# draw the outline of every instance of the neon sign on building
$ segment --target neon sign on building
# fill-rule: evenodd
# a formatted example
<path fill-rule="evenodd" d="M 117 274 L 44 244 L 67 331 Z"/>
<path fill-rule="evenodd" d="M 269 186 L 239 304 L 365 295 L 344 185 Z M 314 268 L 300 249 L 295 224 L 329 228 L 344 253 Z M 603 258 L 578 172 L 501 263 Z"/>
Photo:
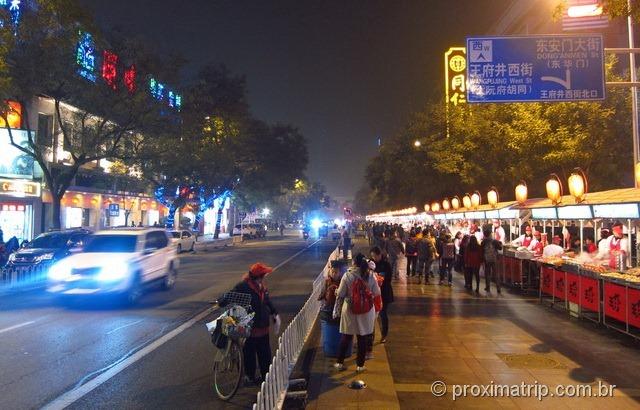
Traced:
<path fill-rule="evenodd" d="M 102 77 L 107 85 L 115 91 L 117 87 L 117 74 L 118 56 L 114 53 L 105 49 L 103 52 L 102 73 Z"/>
<path fill-rule="evenodd" d="M 0 0 L 0 8 L 4 8 L 8 10 L 11 16 L 11 20 L 16 28 L 20 20 L 22 4 L 22 0 Z M 0 21 L 0 28 L 2 24 Z"/>
<path fill-rule="evenodd" d="M 83 77 L 93 82 L 95 82 L 97 78 L 95 72 L 95 67 L 96 63 L 95 58 L 95 45 L 91 34 L 84 32 L 80 32 L 80 38 L 76 50 L 76 62 L 79 66 L 78 73 Z"/>
<path fill-rule="evenodd" d="M 466 47 L 451 47 L 445 54 L 445 95 L 447 100 L 447 104 L 452 103 L 455 107 L 456 105 L 466 103 Z"/>

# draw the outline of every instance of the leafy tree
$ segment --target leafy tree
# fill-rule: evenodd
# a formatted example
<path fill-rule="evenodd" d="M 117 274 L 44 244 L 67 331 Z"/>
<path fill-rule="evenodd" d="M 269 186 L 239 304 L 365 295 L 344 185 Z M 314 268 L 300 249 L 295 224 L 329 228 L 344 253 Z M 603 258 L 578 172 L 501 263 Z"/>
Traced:
<path fill-rule="evenodd" d="M 532 196 L 545 196 L 544 184 L 550 173 L 556 173 L 565 181 L 574 167 L 581 167 L 587 174 L 591 191 L 631 185 L 632 149 L 629 93 L 622 89 L 610 89 L 604 102 L 493 104 L 469 104 L 465 106 L 449 107 L 447 121 L 443 102 L 429 104 L 423 112 L 416 113 L 402 131 L 383 146 L 367 168 L 366 181 L 371 194 L 358 197 L 368 207 L 377 211 L 414 206 L 420 207 L 425 203 L 478 190 L 483 194 L 492 186 L 496 186 L 504 199 L 512 198 L 515 185 L 522 179 L 527 181 Z M 612 56 L 607 60 L 606 71 L 610 80 L 620 80 L 613 72 L 616 60 Z M 422 142 L 418 149 L 413 143 L 416 139 Z"/>
<path fill-rule="evenodd" d="M 26 145 L 19 144 L 8 125 L 10 143 L 40 166 L 53 199 L 52 214 L 52 227 L 60 227 L 60 200 L 81 168 L 92 166 L 102 160 L 120 159 L 129 161 L 141 155 L 143 143 L 153 135 L 167 131 L 171 126 L 171 115 L 162 115 L 162 106 L 153 103 L 144 86 L 140 86 L 137 92 L 131 93 L 123 86 L 118 85 L 115 90 L 105 84 L 96 84 L 79 75 L 76 63 L 76 47 L 83 33 L 96 32 L 92 19 L 75 0 L 38 0 L 35 7 L 25 8 L 19 26 L 15 27 L 7 14 L 0 15 L 0 42 L 4 65 L 0 65 L 0 116 L 6 118 L 10 109 L 6 104 L 6 100 L 14 100 L 22 105 L 24 124 L 29 136 Z M 33 97 L 41 95 L 48 97 L 53 101 L 55 109 L 55 122 L 54 147 L 62 140 L 68 155 L 64 158 L 56 158 L 57 150 L 49 148 L 46 143 L 34 138 L 34 124 L 30 123 L 29 107 Z M 140 54 L 139 50 L 125 48 L 118 51 L 124 61 L 131 61 L 131 56 Z M 93 41 L 102 48 L 109 47 L 100 36 L 95 36 Z M 147 59 L 140 62 L 135 61 L 139 72 L 145 72 Z M 64 165 L 51 164 L 54 159 L 62 161 Z"/>

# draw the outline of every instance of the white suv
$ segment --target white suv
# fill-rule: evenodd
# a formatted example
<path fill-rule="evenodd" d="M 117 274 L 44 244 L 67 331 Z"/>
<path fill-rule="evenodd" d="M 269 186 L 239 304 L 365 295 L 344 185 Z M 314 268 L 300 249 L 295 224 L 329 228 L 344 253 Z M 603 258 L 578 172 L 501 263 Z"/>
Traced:
<path fill-rule="evenodd" d="M 117 294 L 123 295 L 128 303 L 134 304 L 141 296 L 144 288 L 152 284 L 161 284 L 163 288 L 168 290 L 175 285 L 179 263 L 175 247 L 171 245 L 170 236 L 164 229 L 144 229 L 112 230 L 99 232 L 89 238 L 82 252 L 74 254 L 55 263 L 49 271 L 47 291 L 52 294 L 68 295 Z"/>

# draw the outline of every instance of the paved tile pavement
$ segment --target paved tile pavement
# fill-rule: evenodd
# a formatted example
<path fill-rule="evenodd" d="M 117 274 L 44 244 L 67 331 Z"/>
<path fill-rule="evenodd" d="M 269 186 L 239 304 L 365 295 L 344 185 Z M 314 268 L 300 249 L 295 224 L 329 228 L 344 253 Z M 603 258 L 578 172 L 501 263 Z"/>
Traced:
<path fill-rule="evenodd" d="M 640 408 L 640 345 L 626 336 L 598 327 L 592 323 L 569 318 L 565 313 L 556 311 L 539 304 L 537 298 L 503 291 L 502 295 L 482 291 L 479 295 L 464 290 L 461 275 L 455 274 L 454 286 L 426 285 L 402 278 L 394 283 L 396 301 L 390 308 L 391 329 L 386 348 L 397 395 L 402 409 L 425 408 L 588 408 Z M 540 400 L 534 397 L 468 397 L 452 400 L 453 385 L 485 385 L 490 389 L 499 384 L 518 385 L 531 383 L 534 394 L 537 385 L 547 385 L 553 394 L 557 385 L 589 385 L 595 394 L 602 385 L 603 392 L 615 384 L 613 398 L 546 397 Z M 448 391 L 443 397 L 435 397 L 430 386 L 435 381 L 444 381 Z M 481 392 L 481 388 L 468 386 L 468 393 Z"/>
<path fill-rule="evenodd" d="M 316 393 L 312 388 L 310 408 L 392 408 L 413 409 L 436 408 L 503 408 L 526 409 L 544 408 L 573 409 L 622 409 L 640 408 L 640 344 L 630 338 L 586 321 L 571 318 L 564 312 L 556 311 L 538 303 L 538 297 L 503 291 L 502 295 L 482 293 L 478 295 L 464 291 L 461 275 L 454 273 L 454 286 L 426 285 L 407 280 L 404 276 L 393 284 L 396 300 L 390 308 L 390 332 L 387 345 L 376 344 L 376 358 L 366 365 L 373 370 L 362 377 L 371 387 L 354 394 L 345 387 L 347 380 L 355 376 L 336 374 L 330 367 L 331 359 L 316 359 L 315 372 L 325 379 L 320 390 L 316 382 Z M 550 395 L 560 384 L 570 392 L 578 385 L 589 386 L 594 395 L 601 389 L 607 392 L 614 384 L 613 397 L 545 397 L 539 400 L 535 396 L 536 392 L 544 392 L 542 385 L 548 386 Z M 483 385 L 490 389 L 499 390 L 498 385 L 515 385 L 510 397 L 469 397 L 474 393 L 482 393 L 481 388 L 470 385 Z M 440 380 L 446 385 L 447 393 L 441 397 L 435 397 L 431 384 Z M 464 388 L 453 385 L 467 385 L 468 397 L 452 399 L 452 390 Z M 532 397 L 513 397 L 523 395 L 528 388 Z M 377 400 L 386 393 L 386 402 Z"/>

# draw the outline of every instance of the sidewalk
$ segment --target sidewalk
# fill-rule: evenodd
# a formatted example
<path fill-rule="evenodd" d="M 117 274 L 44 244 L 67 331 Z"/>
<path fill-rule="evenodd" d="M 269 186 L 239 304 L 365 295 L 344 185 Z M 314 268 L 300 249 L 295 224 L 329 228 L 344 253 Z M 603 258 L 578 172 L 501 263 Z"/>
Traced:
<path fill-rule="evenodd" d="M 356 377 L 353 359 L 346 362 L 349 370 L 340 373 L 331 368 L 333 361 L 323 357 L 321 345 L 312 366 L 309 409 L 334 408 L 364 408 L 368 409 L 481 408 L 628 409 L 640 407 L 640 347 L 630 338 L 569 317 L 539 304 L 537 298 L 508 292 L 477 295 L 465 292 L 461 275 L 454 273 L 454 287 L 408 283 L 405 276 L 394 282 L 395 303 L 390 306 L 390 333 L 386 345 L 378 344 L 379 332 L 374 346 L 375 358 L 366 364 L 368 371 Z M 594 394 L 598 393 L 599 383 L 605 387 L 615 385 L 613 398 L 547 397 L 540 400 L 534 397 L 474 397 L 452 398 L 453 385 L 506 385 L 537 384 L 548 385 L 552 394 L 558 385 L 590 385 Z M 430 387 L 436 381 L 443 381 L 448 390 L 444 396 L 436 398 Z M 347 386 L 349 381 L 360 378 L 369 386 L 361 391 L 352 391 Z"/>

